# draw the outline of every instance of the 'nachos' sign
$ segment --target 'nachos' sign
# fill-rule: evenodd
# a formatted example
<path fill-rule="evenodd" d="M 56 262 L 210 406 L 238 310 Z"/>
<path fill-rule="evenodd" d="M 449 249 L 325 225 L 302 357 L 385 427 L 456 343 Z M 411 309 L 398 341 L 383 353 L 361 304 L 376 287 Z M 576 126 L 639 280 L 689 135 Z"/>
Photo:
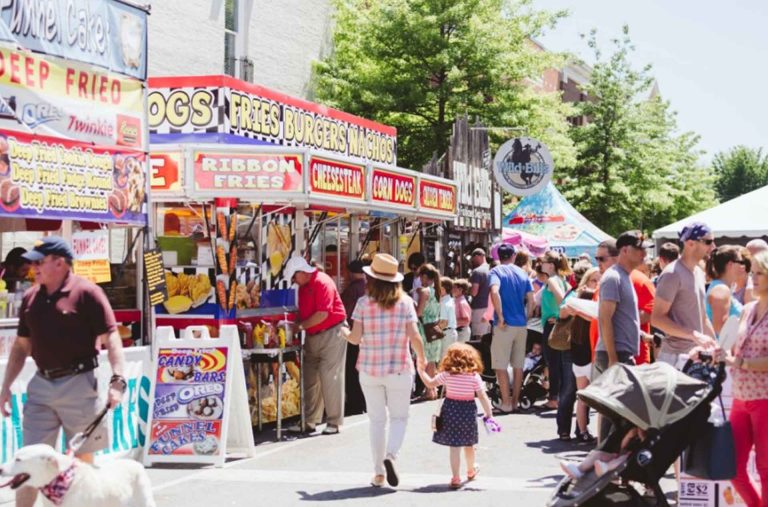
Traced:
<path fill-rule="evenodd" d="M 542 190 L 551 179 L 554 168 L 553 160 L 547 147 L 536 139 L 525 137 L 520 137 L 506 141 L 499 149 L 494 159 L 493 170 L 496 180 L 504 190 L 515 195 L 524 196 L 534 194 Z"/>

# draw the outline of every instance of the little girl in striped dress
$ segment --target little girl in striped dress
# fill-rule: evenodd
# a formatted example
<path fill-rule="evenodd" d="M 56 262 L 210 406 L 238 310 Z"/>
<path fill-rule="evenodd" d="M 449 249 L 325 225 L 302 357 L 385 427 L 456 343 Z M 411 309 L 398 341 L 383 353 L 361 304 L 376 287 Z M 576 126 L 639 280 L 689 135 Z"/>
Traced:
<path fill-rule="evenodd" d="M 431 378 L 421 367 L 418 372 L 426 387 L 445 386 L 445 398 L 441 407 L 442 427 L 433 433 L 433 442 L 450 447 L 450 462 L 452 473 L 450 488 L 457 489 L 461 487 L 460 468 L 461 449 L 463 448 L 467 467 L 467 481 L 472 481 L 480 470 L 475 460 L 475 446 L 478 442 L 477 407 L 475 401 L 475 394 L 479 398 L 487 421 L 496 424 L 491 417 L 492 409 L 479 373 L 483 371 L 483 365 L 477 350 L 468 344 L 456 342 L 449 347 L 439 366 L 440 373 Z"/>

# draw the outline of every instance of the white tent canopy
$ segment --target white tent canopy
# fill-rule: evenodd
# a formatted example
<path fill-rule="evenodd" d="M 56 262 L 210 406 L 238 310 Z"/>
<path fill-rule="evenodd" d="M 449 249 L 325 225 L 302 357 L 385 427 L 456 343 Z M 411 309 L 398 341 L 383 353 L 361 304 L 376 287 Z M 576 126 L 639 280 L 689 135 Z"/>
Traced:
<path fill-rule="evenodd" d="M 661 228 L 654 231 L 652 237 L 656 239 L 678 238 L 679 231 L 690 222 L 703 222 L 709 226 L 716 237 L 749 237 L 754 238 L 768 235 L 768 185 L 696 214 Z"/>

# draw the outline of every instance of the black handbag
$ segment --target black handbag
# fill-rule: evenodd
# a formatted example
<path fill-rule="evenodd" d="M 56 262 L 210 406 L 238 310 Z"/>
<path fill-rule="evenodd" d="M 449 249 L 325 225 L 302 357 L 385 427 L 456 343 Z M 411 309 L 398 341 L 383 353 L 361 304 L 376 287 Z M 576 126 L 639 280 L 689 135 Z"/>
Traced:
<path fill-rule="evenodd" d="M 731 480 L 736 474 L 736 468 L 735 449 L 732 429 L 730 423 L 726 418 L 722 399 L 718 397 L 723 417 L 723 422 L 717 425 L 711 422 L 707 422 L 703 433 L 700 438 L 690 445 L 684 454 L 683 463 L 683 470 L 688 474 L 698 478 L 710 480 Z"/>

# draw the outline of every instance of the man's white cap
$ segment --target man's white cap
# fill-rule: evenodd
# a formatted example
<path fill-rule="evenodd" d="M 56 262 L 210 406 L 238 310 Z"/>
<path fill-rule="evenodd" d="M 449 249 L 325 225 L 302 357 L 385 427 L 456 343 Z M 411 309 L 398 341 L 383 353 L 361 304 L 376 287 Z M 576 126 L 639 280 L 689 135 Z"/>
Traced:
<path fill-rule="evenodd" d="M 284 271 L 284 275 L 286 280 L 291 281 L 296 272 L 314 273 L 316 270 L 316 268 L 311 266 L 306 260 L 306 259 L 298 255 L 292 256 L 286 264 Z"/>

